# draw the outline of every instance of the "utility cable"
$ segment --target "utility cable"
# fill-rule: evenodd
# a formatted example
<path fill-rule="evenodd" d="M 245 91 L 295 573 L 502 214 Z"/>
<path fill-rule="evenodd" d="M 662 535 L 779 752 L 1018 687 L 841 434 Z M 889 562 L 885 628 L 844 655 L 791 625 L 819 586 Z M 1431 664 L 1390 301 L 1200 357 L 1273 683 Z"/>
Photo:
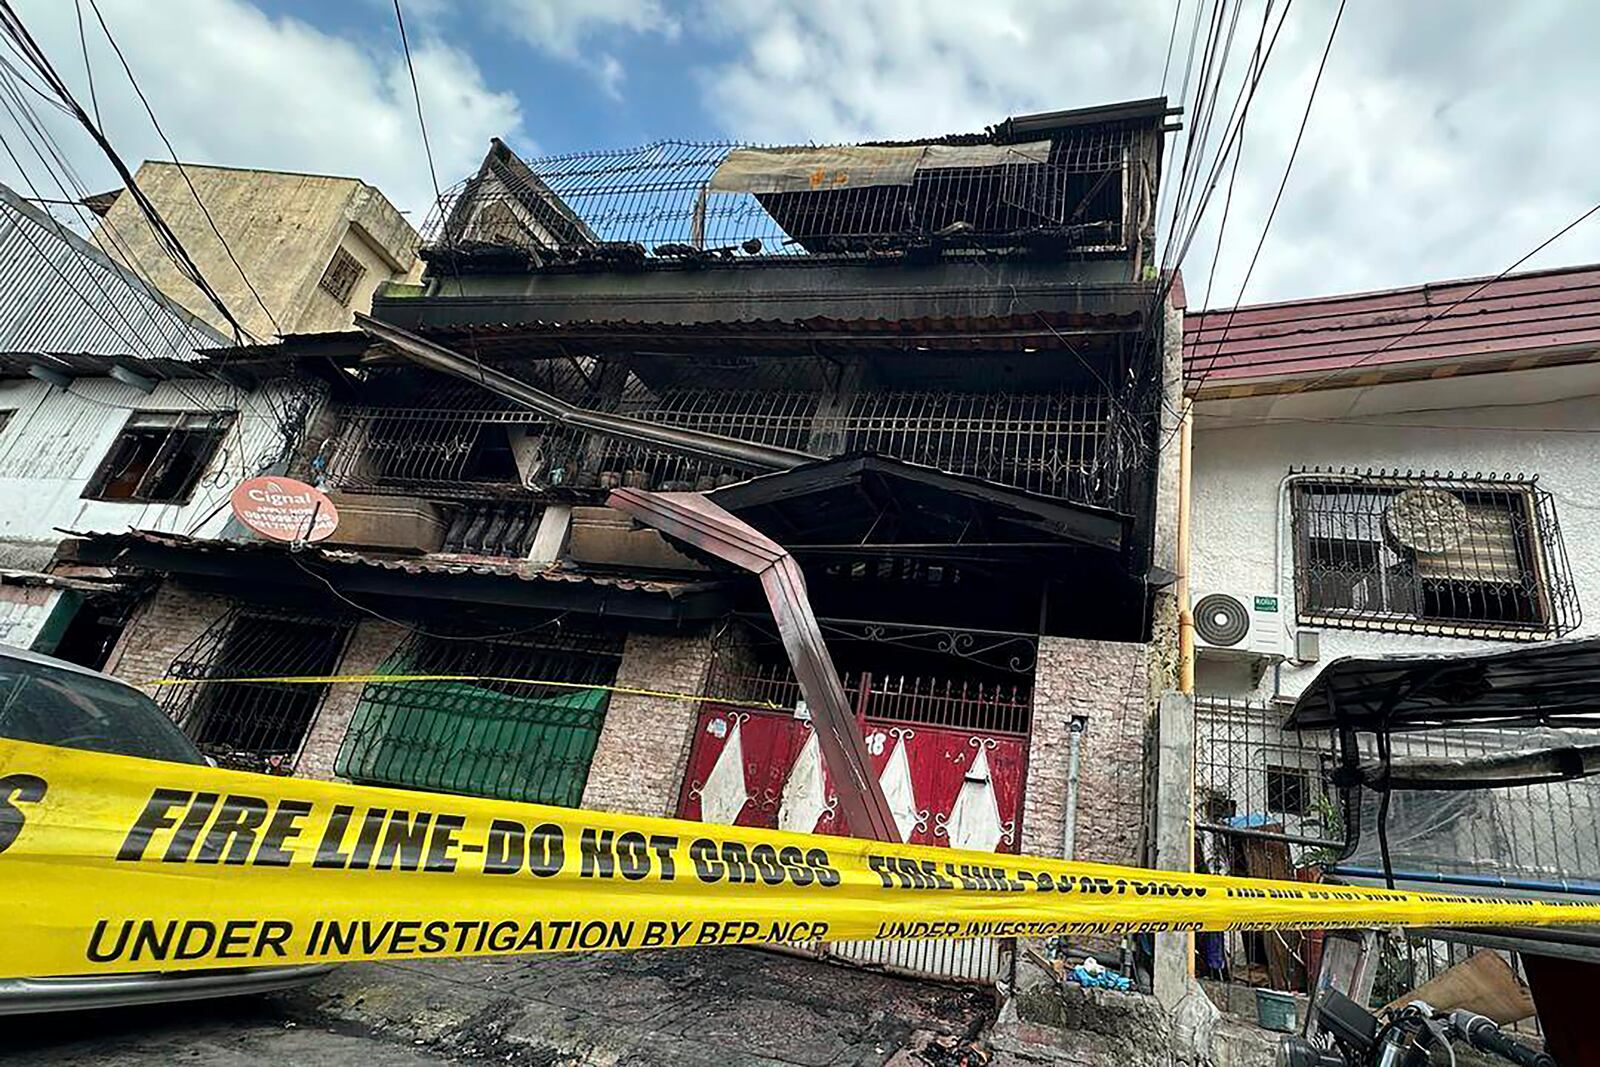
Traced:
<path fill-rule="evenodd" d="M 1348 0 L 1341 0 L 1311 87 L 1297 132 L 1277 190 L 1232 308 L 1225 323 L 1219 345 L 1225 341 L 1258 262 L 1296 162 L 1313 107 L 1342 18 Z M 1202 374 L 1195 388 L 1202 388 L 1215 362 L 1214 357 Z"/>
<path fill-rule="evenodd" d="M 241 265 L 199 194 L 155 114 L 142 88 L 139 84 L 120 46 L 110 31 L 96 0 L 88 0 L 108 41 L 111 45 L 131 85 L 206 221 L 257 304 L 266 315 L 276 332 L 281 336 L 284 331 Z"/>

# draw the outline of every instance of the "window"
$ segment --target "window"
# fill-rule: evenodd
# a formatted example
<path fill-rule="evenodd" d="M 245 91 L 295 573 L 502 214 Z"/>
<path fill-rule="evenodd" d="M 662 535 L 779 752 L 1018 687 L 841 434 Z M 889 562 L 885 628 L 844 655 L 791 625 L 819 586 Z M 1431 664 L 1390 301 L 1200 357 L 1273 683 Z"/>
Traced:
<path fill-rule="evenodd" d="M 1293 507 L 1299 621 L 1303 624 L 1407 631 L 1471 632 L 1485 636 L 1545 636 L 1567 632 L 1576 625 L 1577 608 L 1551 499 L 1532 482 L 1353 475 L 1303 481 L 1294 486 Z"/>
<path fill-rule="evenodd" d="M 82 495 L 91 499 L 175 503 L 185 503 L 215 455 L 234 418 L 232 413 L 135 412 L 130 416 L 108 454 Z"/>
<path fill-rule="evenodd" d="M 1269 812 L 1301 816 L 1306 815 L 1310 810 L 1314 789 L 1309 771 L 1301 768 L 1277 766 L 1269 766 L 1266 770 L 1266 807 Z"/>
<path fill-rule="evenodd" d="M 615 679 L 623 645 L 620 635 L 565 624 L 540 627 L 531 633 L 502 639 L 464 640 L 413 634 L 380 668 L 379 674 L 453 676 L 457 681 L 370 683 L 364 687 L 334 765 L 337 773 L 358 782 L 567 806 L 579 805 L 608 704 L 608 687 Z M 508 679 L 569 683 L 551 687 Z"/>
<path fill-rule="evenodd" d="M 336 249 L 319 282 L 319 287 L 329 294 L 342 304 L 348 304 L 355 286 L 366 270 L 357 259 L 342 247 Z"/>
<path fill-rule="evenodd" d="M 163 687 L 160 705 L 201 750 L 225 767 L 271 773 L 288 773 L 327 692 L 326 684 L 242 682 L 227 679 L 320 676 L 334 674 L 350 630 L 349 622 L 339 618 L 291 616 L 259 609 L 236 609 L 223 616 L 174 659 L 167 672 L 174 678 L 205 680 L 202 684 Z"/>

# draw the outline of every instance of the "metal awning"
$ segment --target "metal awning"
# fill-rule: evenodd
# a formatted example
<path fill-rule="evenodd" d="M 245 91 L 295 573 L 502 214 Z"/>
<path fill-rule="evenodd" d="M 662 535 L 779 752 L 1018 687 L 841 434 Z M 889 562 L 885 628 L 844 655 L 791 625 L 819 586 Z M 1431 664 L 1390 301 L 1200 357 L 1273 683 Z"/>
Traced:
<path fill-rule="evenodd" d="M 873 454 L 853 454 L 800 466 L 713 490 L 710 499 L 763 529 L 783 532 L 786 546 L 793 551 L 835 544 L 861 548 L 875 544 L 913 546 L 928 555 L 967 555 L 1004 548 L 1027 551 L 1077 547 L 1119 551 L 1125 546 L 1130 520 L 1117 512 L 1002 486 L 988 480 L 945 472 L 936 468 Z"/>
<path fill-rule="evenodd" d="M 1535 725 L 1600 727 L 1600 638 L 1592 637 L 1525 645 L 1498 652 L 1444 653 L 1342 658 L 1330 663 L 1299 697 L 1285 725 L 1295 729 L 1350 729 L 1383 732 L 1477 725 Z"/>

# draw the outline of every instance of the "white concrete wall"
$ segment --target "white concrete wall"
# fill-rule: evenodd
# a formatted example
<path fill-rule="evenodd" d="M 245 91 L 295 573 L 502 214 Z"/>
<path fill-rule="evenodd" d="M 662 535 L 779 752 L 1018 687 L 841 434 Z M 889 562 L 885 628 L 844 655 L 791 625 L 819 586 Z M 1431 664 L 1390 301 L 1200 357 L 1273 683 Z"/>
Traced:
<path fill-rule="evenodd" d="M 1280 515 L 1279 485 L 1293 467 L 1378 468 L 1537 475 L 1539 487 L 1553 494 L 1570 570 L 1586 620 L 1578 633 L 1600 633 L 1600 397 L 1600 372 L 1587 369 L 1478 376 L 1472 383 L 1439 381 L 1321 394 L 1321 415 L 1293 414 L 1312 410 L 1308 399 L 1298 408 L 1280 403 L 1264 417 L 1259 406 L 1244 424 L 1219 429 L 1216 404 L 1202 405 L 1193 449 L 1192 562 L 1195 595 L 1214 590 L 1245 596 L 1279 591 L 1288 628 L 1294 629 L 1293 548 L 1286 505 Z M 1508 647 L 1502 642 L 1321 627 L 1321 661 L 1310 665 L 1283 664 L 1276 694 L 1289 697 L 1299 694 L 1327 662 L 1344 655 Z M 1203 661 L 1197 669 L 1197 692 L 1273 697 L 1276 673 L 1269 668 L 1255 685 L 1247 668 Z M 1274 569 L 1275 528 L 1283 523 L 1281 570 Z M 1438 406 L 1454 395 L 1474 406 Z"/>
<path fill-rule="evenodd" d="M 282 441 L 264 394 L 249 395 L 209 379 L 159 383 L 150 396 L 108 378 L 75 380 L 69 392 L 30 379 L 0 381 L 0 409 L 14 412 L 0 431 L 0 566 L 37 567 L 49 559 L 64 530 L 83 532 L 121 532 L 133 528 L 207 536 L 217 536 L 231 515 L 226 504 L 233 485 L 255 473 L 262 458 L 276 453 Z M 81 495 L 133 410 L 203 412 L 220 408 L 238 410 L 237 419 L 187 505 L 85 500 Z"/>

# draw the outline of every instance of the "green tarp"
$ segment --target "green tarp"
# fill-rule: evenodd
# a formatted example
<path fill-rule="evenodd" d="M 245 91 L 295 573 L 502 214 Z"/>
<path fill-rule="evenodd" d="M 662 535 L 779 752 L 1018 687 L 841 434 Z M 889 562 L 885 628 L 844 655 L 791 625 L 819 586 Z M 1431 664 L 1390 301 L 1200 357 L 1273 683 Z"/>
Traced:
<path fill-rule="evenodd" d="M 605 711 L 607 692 L 600 688 L 559 691 L 528 687 L 530 696 L 463 682 L 385 682 L 366 685 L 335 764 L 337 773 L 354 781 L 575 807 L 579 805 Z"/>

